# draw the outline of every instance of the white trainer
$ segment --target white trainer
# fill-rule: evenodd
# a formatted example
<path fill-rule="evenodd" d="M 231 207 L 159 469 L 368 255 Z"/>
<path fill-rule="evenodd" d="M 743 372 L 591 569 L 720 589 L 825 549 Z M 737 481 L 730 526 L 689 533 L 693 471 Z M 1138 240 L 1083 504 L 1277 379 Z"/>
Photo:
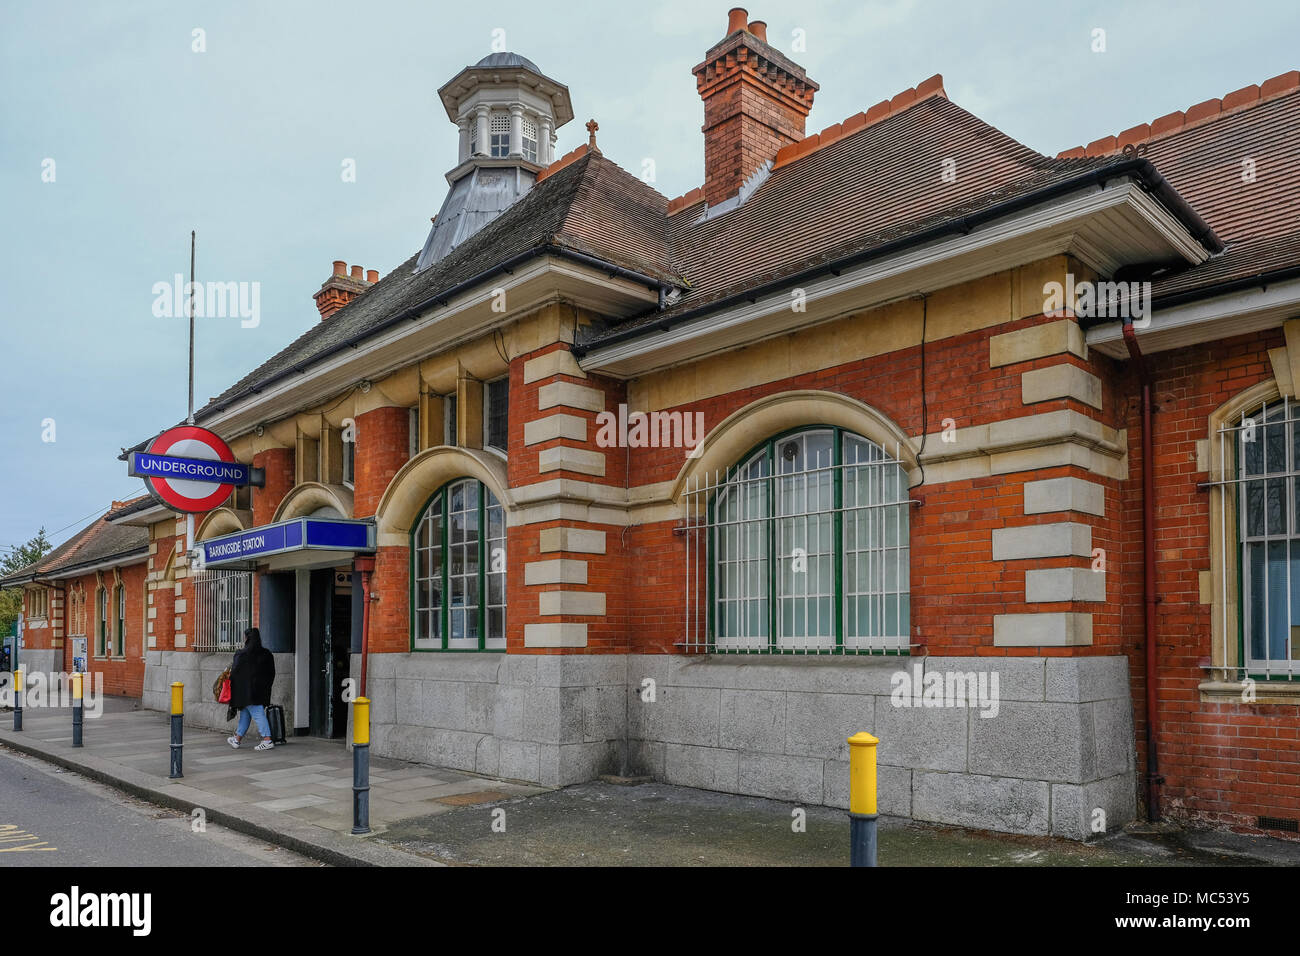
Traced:
<path fill-rule="evenodd" d="M 240 749 L 240 738 L 233 735 L 227 738 L 227 742 L 232 748 L 236 749 Z"/>
<path fill-rule="evenodd" d="M 259 751 L 274 749 L 275 745 L 270 739 L 263 739 L 259 744 L 254 747 L 254 750 Z"/>

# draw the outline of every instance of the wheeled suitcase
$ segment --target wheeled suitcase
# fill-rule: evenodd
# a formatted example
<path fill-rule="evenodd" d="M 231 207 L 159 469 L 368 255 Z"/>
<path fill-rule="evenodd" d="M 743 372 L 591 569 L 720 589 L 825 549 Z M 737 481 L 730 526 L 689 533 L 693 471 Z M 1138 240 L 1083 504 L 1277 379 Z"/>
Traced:
<path fill-rule="evenodd" d="M 286 744 L 284 708 L 279 705 L 269 705 L 266 709 L 268 722 L 271 733 L 271 741 L 277 745 Z"/>

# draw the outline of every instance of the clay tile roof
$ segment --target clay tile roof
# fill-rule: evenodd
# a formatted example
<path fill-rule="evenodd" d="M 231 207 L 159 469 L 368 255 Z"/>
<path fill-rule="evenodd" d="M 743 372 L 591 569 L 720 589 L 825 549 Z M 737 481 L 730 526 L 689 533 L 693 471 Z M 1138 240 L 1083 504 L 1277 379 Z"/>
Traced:
<path fill-rule="evenodd" d="M 108 524 L 106 513 L 89 524 L 37 562 L 0 580 L 0 586 L 9 586 L 12 580 L 34 574 L 42 577 L 63 576 L 80 567 L 96 564 L 120 557 L 124 563 L 134 563 L 147 555 L 149 539 L 148 528 Z"/>
<path fill-rule="evenodd" d="M 1081 155 L 1102 156 L 1128 148 L 1149 160 L 1226 244 L 1225 250 L 1204 264 L 1156 279 L 1152 288 L 1156 299 L 1210 293 L 1218 286 L 1300 267 L 1300 178 L 1294 173 L 1300 166 L 1300 71 L 1292 71 L 1165 115 L 1119 134 L 1058 154 L 1058 159 Z"/>
<path fill-rule="evenodd" d="M 765 282 L 920 231 L 941 221 L 1115 162 L 1116 158 L 1071 160 L 1050 159 L 1022 145 L 933 91 L 927 97 L 895 111 L 868 110 L 864 123 L 842 123 L 826 145 L 817 133 L 795 147 L 814 142 L 815 147 L 775 165 L 770 177 L 738 208 L 701 222 L 698 216 L 677 215 L 668 220 L 672 261 L 692 286 L 673 309 L 627 321 L 591 336 L 581 345 L 596 348 L 602 340 L 651 321 L 709 303 Z M 941 182 L 942 163 L 950 158 L 958 165 L 954 183 Z"/>
<path fill-rule="evenodd" d="M 328 322 L 313 321 L 304 334 L 221 393 L 195 414 L 199 421 L 210 416 L 218 405 L 279 375 L 307 365 L 338 348 L 365 338 L 386 320 L 479 275 L 511 257 L 550 245 L 568 248 L 672 284 L 685 284 L 671 262 L 665 228 L 668 200 L 637 177 L 583 145 L 547 168 L 545 179 L 496 218 L 432 266 L 416 274 L 414 270 L 418 252 L 333 315 Z"/>

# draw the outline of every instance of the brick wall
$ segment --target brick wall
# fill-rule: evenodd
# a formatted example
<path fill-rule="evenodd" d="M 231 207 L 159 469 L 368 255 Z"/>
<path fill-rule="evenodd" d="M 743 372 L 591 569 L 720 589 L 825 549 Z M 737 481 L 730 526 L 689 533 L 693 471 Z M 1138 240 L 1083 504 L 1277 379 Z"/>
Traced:
<path fill-rule="evenodd" d="M 395 474 L 408 459 L 410 448 L 410 426 L 409 409 L 402 407 L 382 407 L 357 416 L 356 425 L 357 453 L 354 498 L 354 518 L 361 518 L 373 515 L 384 492 Z"/>
<path fill-rule="evenodd" d="M 1164 812 L 1175 818 L 1200 820 L 1253 831 L 1257 815 L 1300 818 L 1300 724 L 1297 705 L 1203 702 L 1197 686 L 1211 675 L 1202 665 L 1210 659 L 1211 605 L 1201 603 L 1199 574 L 1209 569 L 1210 493 L 1196 486 L 1211 476 L 1197 470 L 1197 440 L 1207 438 L 1207 418 L 1220 405 L 1254 385 L 1274 377 L 1267 351 L 1285 344 L 1279 329 L 1152 356 L 1156 483 L 1157 613 L 1160 733 L 1158 740 Z M 1141 651 L 1141 566 L 1132 575 L 1137 585 L 1124 599 L 1128 623 L 1125 635 L 1134 676 L 1144 673 Z M 1133 685 L 1135 726 L 1141 770 L 1146 768 L 1145 685 L 1136 678 Z M 1137 468 L 1141 450 L 1139 428 L 1130 431 L 1130 455 Z M 1130 528 L 1140 534 L 1140 512 Z M 1132 500 L 1136 511 L 1139 494 L 1136 488 Z"/>
<path fill-rule="evenodd" d="M 253 519 L 253 524 L 259 526 L 271 523 L 276 510 L 295 482 L 295 471 L 294 450 L 287 448 L 276 448 L 261 451 L 253 455 L 252 466 L 265 469 L 266 481 L 262 488 L 251 488 Z"/>
<path fill-rule="evenodd" d="M 69 594 L 78 593 L 84 595 L 84 612 L 68 619 L 67 637 L 84 635 L 87 639 L 86 670 L 93 675 L 102 675 L 104 692 L 108 695 L 138 697 L 143 693 L 144 657 L 146 638 L 146 564 L 140 563 L 119 569 L 126 599 L 124 654 L 97 655 L 98 641 L 98 609 L 96 593 L 100 581 L 94 572 L 62 581 Z M 117 620 L 112 569 L 105 569 L 102 581 L 107 593 L 107 609 L 109 634 L 114 650 L 118 647 Z M 64 639 L 59 659 L 62 670 L 71 672 L 73 665 L 73 649 L 71 640 Z"/>

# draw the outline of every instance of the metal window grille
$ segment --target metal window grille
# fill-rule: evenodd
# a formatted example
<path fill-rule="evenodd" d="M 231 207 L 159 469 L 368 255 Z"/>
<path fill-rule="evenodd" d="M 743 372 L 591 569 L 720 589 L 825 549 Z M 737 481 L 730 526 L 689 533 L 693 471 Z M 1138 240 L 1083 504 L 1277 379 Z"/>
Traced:
<path fill-rule="evenodd" d="M 197 573 L 194 578 L 194 588 L 196 607 L 194 650 L 212 652 L 234 650 L 241 646 L 244 630 L 251 626 L 252 594 L 252 572 L 218 569 L 207 569 Z"/>
<path fill-rule="evenodd" d="M 509 113 L 495 112 L 490 115 L 489 128 L 489 134 L 490 156 L 502 158 L 509 156 L 510 146 L 510 138 L 511 118 Z"/>
<path fill-rule="evenodd" d="M 1213 667 L 1225 677 L 1296 680 L 1300 666 L 1300 405 L 1283 398 L 1220 428 L 1217 437 L 1223 473 L 1211 486 L 1221 495 L 1219 611 L 1225 646 L 1236 637 L 1237 665 L 1218 660 Z M 1231 599 L 1234 581 L 1239 589 L 1240 600 Z"/>
<path fill-rule="evenodd" d="M 896 448 L 892 457 L 877 444 L 839 429 L 816 428 L 774 438 L 726 473 L 711 473 L 691 479 L 684 495 L 685 579 L 685 646 L 688 651 L 714 653 L 878 654 L 907 652 L 910 644 L 910 507 L 918 502 L 908 496 L 906 473 Z"/>
<path fill-rule="evenodd" d="M 522 153 L 528 161 L 536 163 L 538 159 L 538 131 L 536 123 L 528 117 L 524 117 L 522 123 Z"/>

